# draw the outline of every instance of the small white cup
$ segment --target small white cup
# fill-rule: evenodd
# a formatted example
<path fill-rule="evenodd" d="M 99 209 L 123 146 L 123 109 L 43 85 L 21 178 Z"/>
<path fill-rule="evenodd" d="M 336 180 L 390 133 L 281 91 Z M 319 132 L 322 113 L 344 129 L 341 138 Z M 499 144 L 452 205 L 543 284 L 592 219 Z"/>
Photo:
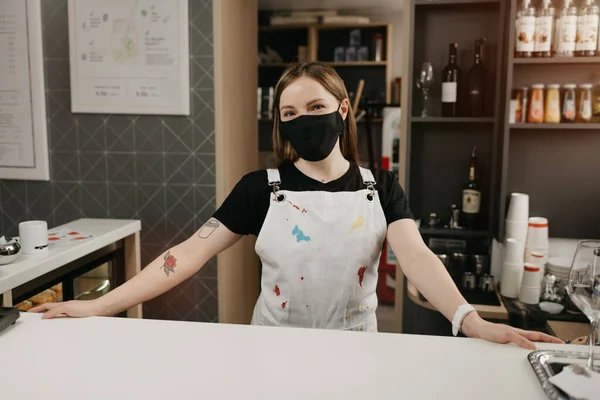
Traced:
<path fill-rule="evenodd" d="M 512 193 L 510 201 L 506 219 L 511 221 L 518 222 L 523 222 L 527 223 L 529 216 L 529 197 L 527 194 L 517 193 Z"/>
<path fill-rule="evenodd" d="M 522 264 L 524 257 L 524 247 L 525 243 L 524 242 L 514 238 L 509 238 L 505 240 L 505 250 L 504 255 L 505 253 L 504 263 L 513 263 Z"/>
<path fill-rule="evenodd" d="M 28 221 L 19 223 L 19 240 L 23 253 L 27 255 L 44 255 L 48 253 L 48 229 L 46 221 Z"/>
<path fill-rule="evenodd" d="M 548 221 L 546 218 L 538 217 L 531 217 L 529 221 L 527 233 L 527 247 L 533 249 L 541 249 L 549 247 L 549 242 Z"/>
<path fill-rule="evenodd" d="M 540 274 L 540 267 L 536 266 L 531 263 L 524 263 L 524 269 L 523 276 L 521 284 L 522 286 L 531 287 L 535 287 L 540 286 L 541 279 Z"/>
<path fill-rule="evenodd" d="M 538 251 L 533 251 L 527 254 L 526 261 L 527 262 L 532 264 L 540 269 L 540 282 L 542 282 L 545 274 L 547 257 L 547 251 L 543 251 L 537 250 Z"/>
<path fill-rule="evenodd" d="M 519 293 L 519 299 L 522 303 L 534 305 L 539 303 L 540 291 L 540 286 L 535 287 L 521 286 Z"/>

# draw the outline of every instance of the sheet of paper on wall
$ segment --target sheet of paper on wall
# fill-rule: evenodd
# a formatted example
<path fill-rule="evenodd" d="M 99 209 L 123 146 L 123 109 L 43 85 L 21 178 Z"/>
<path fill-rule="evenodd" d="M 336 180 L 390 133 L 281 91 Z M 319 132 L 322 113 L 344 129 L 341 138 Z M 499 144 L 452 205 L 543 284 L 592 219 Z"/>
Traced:
<path fill-rule="evenodd" d="M 0 0 L 0 179 L 49 180 L 49 172 L 44 77 L 41 23 L 41 12 L 39 0 L 16 1 L 12 0 Z"/>
<path fill-rule="evenodd" d="M 157 1 L 153 0 L 69 0 L 69 29 L 72 112 L 77 113 L 161 114 L 186 115 L 190 114 L 189 53 L 189 41 L 188 0 Z"/>

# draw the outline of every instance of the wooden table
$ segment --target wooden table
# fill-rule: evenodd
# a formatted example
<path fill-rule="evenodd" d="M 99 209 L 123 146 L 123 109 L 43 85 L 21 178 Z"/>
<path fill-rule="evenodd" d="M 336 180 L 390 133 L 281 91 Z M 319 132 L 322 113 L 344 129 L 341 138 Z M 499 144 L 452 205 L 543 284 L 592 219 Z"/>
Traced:
<path fill-rule="evenodd" d="M 473 304 L 472 305 L 483 319 L 503 320 L 509 320 L 509 315 L 501 299 L 499 296 L 500 306 L 483 305 Z M 407 281 L 407 292 L 409 299 L 419 306 L 426 308 L 430 310 L 437 311 L 434 306 L 430 303 L 421 299 L 417 289 L 411 282 Z"/>
<path fill-rule="evenodd" d="M 588 337 L 590 333 L 590 324 L 588 323 L 573 322 L 559 321 L 547 321 L 546 326 L 550 334 L 555 336 L 565 341 L 571 342 L 575 339 L 582 337 Z"/>
<path fill-rule="evenodd" d="M 66 228 L 70 230 L 84 232 L 93 236 L 84 240 L 67 242 L 49 246 L 49 252 L 43 256 L 28 256 L 22 255 L 13 263 L 6 265 L 0 265 L 0 294 L 2 298 L 0 304 L 7 307 L 18 303 L 58 283 L 63 283 L 63 300 L 70 300 L 74 298 L 73 279 L 109 261 L 111 268 L 111 276 L 115 287 L 141 272 L 140 241 L 141 222 L 137 220 L 91 219 L 80 219 L 52 229 L 53 231 Z M 142 306 L 138 305 L 126 312 L 128 317 L 142 318 Z"/>
<path fill-rule="evenodd" d="M 295 400 L 345 399 L 354 400 L 370 398 L 395 400 L 399 399 L 496 400 L 512 399 L 545 400 L 546 396 L 527 359 L 530 351 L 511 345 L 503 345 L 467 338 L 340 331 L 120 318 L 42 319 L 39 314 L 22 313 L 18 321 L 0 334 L 1 399 L 101 400 L 110 398 L 156 400 L 173 399 L 276 399 Z M 581 350 L 580 346 L 537 344 L 540 349 Z"/>

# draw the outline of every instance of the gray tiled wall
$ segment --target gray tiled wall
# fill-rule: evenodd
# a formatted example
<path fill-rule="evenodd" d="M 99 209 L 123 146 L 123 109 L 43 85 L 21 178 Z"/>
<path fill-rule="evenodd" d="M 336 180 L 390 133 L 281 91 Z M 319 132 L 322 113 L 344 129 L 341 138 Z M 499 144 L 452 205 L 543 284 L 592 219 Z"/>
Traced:
<path fill-rule="evenodd" d="M 191 113 L 190 117 L 119 115 L 71 114 L 70 109 L 70 93 L 67 6 L 67 0 L 41 0 L 46 82 L 46 93 L 51 170 L 51 182 L 0 181 L 1 232 L 16 236 L 18 222 L 29 219 L 44 219 L 53 227 L 81 217 L 118 218 L 134 218 L 142 220 L 142 261 L 145 265 L 169 247 L 183 240 L 199 228 L 215 209 L 215 182 L 212 0 L 190 0 L 190 19 Z M 146 304 L 144 309 L 146 318 L 177 319 L 199 321 L 217 321 L 217 296 L 216 263 L 213 259 L 201 272 L 170 292 Z"/>

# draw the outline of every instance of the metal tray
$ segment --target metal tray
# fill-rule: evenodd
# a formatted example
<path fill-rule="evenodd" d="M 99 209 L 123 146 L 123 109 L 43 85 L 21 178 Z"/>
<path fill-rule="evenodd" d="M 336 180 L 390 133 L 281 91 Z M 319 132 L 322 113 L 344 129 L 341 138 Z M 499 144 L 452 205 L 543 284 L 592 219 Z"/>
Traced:
<path fill-rule="evenodd" d="M 551 350 L 538 350 L 528 354 L 528 359 L 541 384 L 544 391 L 550 400 L 571 400 L 572 398 L 564 392 L 549 382 L 549 378 L 561 372 L 564 367 L 571 364 L 577 364 L 586 367 L 589 354 L 588 352 L 565 351 Z M 594 370 L 600 372 L 600 354 L 595 353 L 594 359 L 596 364 Z"/>

